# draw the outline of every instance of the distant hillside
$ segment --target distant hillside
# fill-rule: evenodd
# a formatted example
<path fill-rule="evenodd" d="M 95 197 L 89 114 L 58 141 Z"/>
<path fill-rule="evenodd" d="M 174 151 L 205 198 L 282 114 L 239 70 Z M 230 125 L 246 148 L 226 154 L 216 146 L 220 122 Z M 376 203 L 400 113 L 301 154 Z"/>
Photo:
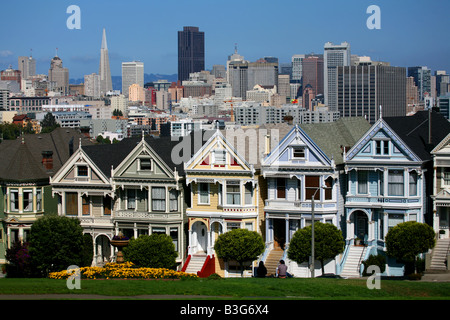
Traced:
<path fill-rule="evenodd" d="M 144 83 L 151 82 L 159 80 L 167 80 L 170 82 L 176 82 L 178 79 L 177 74 L 166 75 L 162 74 L 144 74 Z M 112 76 L 112 80 L 113 90 L 121 90 L 122 82 L 122 77 L 120 76 Z M 84 78 L 80 78 L 78 79 L 69 79 L 69 83 L 72 84 L 79 84 L 84 82 Z"/>

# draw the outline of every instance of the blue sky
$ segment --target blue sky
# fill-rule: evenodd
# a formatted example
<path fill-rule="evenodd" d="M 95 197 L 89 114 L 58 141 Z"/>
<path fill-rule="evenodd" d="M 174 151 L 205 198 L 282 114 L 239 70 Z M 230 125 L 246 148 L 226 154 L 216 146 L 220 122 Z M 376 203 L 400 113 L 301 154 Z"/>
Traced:
<path fill-rule="evenodd" d="M 170 1 L 138 0 L 86 0 L 3 1 L 0 23 L 0 70 L 6 69 L 11 64 L 17 69 L 17 56 L 29 54 L 32 47 L 34 57 L 37 61 L 37 72 L 47 74 L 56 47 L 64 65 L 69 68 L 70 78 L 82 78 L 84 74 L 98 72 L 102 30 L 106 28 L 112 75 L 121 75 L 121 61 L 141 60 L 145 65 L 145 73 L 173 74 L 177 72 L 177 32 L 187 25 L 198 26 L 205 34 L 205 66 L 208 70 L 215 64 L 225 64 L 228 55 L 232 54 L 236 42 L 240 54 L 252 61 L 264 56 L 277 56 L 280 62 L 289 62 L 293 54 L 323 53 L 323 44 L 328 41 L 335 43 L 350 42 L 352 54 L 371 56 L 375 60 L 390 61 L 391 65 L 400 66 L 426 65 L 433 70 L 445 70 L 450 73 L 450 18 L 450 0 L 415 1 L 411 0 L 280 0 L 276 1 L 260 0 L 174 0 Z M 369 30 L 366 26 L 366 21 L 370 15 L 366 12 L 368 5 L 378 5 L 381 10 L 381 30 Z M 70 14 L 66 14 L 67 7 L 73 4 L 79 6 L 81 11 L 81 30 L 70 30 L 65 26 Z"/>

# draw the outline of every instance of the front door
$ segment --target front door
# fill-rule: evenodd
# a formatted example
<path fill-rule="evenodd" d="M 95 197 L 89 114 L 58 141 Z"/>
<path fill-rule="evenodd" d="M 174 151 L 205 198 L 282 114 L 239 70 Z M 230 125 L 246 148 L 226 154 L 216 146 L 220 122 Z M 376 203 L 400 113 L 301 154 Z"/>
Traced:
<path fill-rule="evenodd" d="M 196 239 L 196 252 L 206 252 L 207 250 L 207 229 L 205 224 L 201 222 L 196 222 L 193 226 L 193 236 L 195 241 Z"/>
<path fill-rule="evenodd" d="M 273 219 L 274 237 L 274 247 L 278 249 L 284 249 L 284 247 L 286 240 L 286 221 L 283 219 Z"/>
<path fill-rule="evenodd" d="M 362 241 L 367 240 L 368 234 L 368 219 L 366 214 L 362 212 L 357 212 L 356 215 L 355 236 L 362 240 Z"/>

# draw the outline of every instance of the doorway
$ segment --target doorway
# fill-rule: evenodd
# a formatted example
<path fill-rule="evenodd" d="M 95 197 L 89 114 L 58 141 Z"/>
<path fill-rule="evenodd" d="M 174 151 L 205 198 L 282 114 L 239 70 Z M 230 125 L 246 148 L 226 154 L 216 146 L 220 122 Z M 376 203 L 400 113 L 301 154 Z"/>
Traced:
<path fill-rule="evenodd" d="M 194 241 L 193 245 L 194 247 L 194 251 L 199 253 L 203 252 L 207 252 L 207 228 L 205 224 L 202 222 L 198 221 L 193 224 L 192 229 L 192 236 Z"/>
<path fill-rule="evenodd" d="M 284 250 L 285 245 L 286 241 L 286 221 L 283 219 L 273 219 L 274 237 L 274 248 Z"/>
<path fill-rule="evenodd" d="M 363 241 L 365 245 L 367 240 L 368 236 L 368 219 L 367 215 L 363 212 L 362 211 L 358 211 L 354 213 L 355 221 L 355 237 L 359 238 L 362 242 Z"/>

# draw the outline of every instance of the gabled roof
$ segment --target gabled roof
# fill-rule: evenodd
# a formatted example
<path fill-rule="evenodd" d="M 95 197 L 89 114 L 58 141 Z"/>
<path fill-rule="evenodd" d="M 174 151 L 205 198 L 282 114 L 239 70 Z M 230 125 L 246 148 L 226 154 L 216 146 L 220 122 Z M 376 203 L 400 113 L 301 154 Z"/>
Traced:
<path fill-rule="evenodd" d="M 50 133 L 40 134 L 27 134 L 15 140 L 5 140 L 0 143 L 0 180 L 7 181 L 14 181 L 19 182 L 40 180 L 44 181 L 55 174 L 64 164 L 69 158 L 71 154 L 70 145 L 72 142 L 72 152 L 77 149 L 81 138 L 82 145 L 92 144 L 89 139 L 83 135 L 76 129 L 62 128 L 58 128 Z M 42 151 L 51 151 L 53 167 L 47 170 L 42 164 Z"/>
<path fill-rule="evenodd" d="M 370 129 L 371 125 L 364 117 L 352 117 L 350 118 L 341 118 L 334 122 L 323 123 L 305 124 L 300 125 L 300 126 L 318 147 L 326 154 L 329 159 L 333 159 L 336 165 L 343 164 L 343 154 L 344 148 L 349 149 Z"/>
<path fill-rule="evenodd" d="M 394 117 L 384 117 L 383 119 L 422 161 L 432 160 L 430 152 L 450 133 L 450 122 L 443 116 L 440 113 L 432 111 L 420 111 L 412 116 Z M 429 140 L 429 119 L 431 119 L 431 144 Z"/>

